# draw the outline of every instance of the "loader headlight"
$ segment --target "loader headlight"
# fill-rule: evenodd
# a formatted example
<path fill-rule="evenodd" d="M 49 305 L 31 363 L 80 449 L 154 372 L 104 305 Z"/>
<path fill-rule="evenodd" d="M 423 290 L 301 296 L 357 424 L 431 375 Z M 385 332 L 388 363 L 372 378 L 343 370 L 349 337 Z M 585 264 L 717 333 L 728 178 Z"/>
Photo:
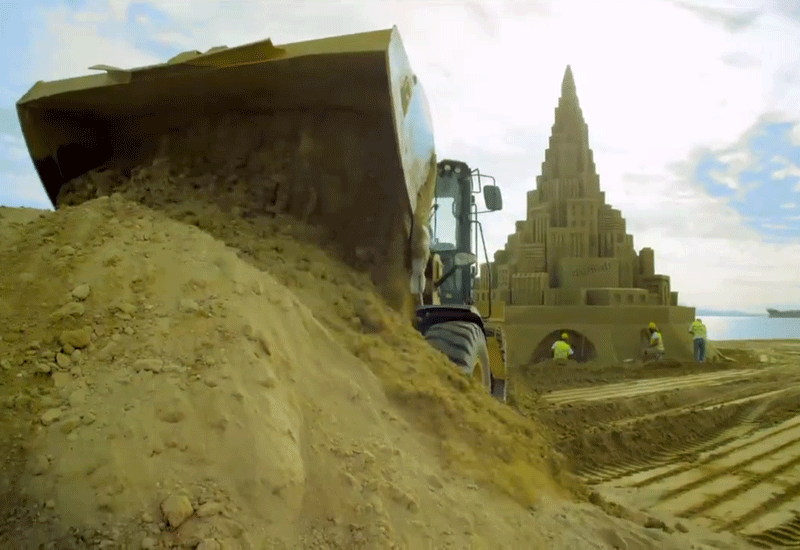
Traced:
<path fill-rule="evenodd" d="M 452 167 L 449 165 L 445 164 L 443 168 L 444 168 L 444 171 L 448 172 L 452 170 Z"/>

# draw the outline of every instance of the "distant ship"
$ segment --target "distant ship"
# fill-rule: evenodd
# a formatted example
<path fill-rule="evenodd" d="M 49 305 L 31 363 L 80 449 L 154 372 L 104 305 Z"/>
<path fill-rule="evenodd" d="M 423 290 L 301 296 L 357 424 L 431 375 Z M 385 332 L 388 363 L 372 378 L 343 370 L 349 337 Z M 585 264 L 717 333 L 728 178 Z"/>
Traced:
<path fill-rule="evenodd" d="M 783 311 L 772 309 L 767 309 L 768 314 L 770 318 L 800 318 L 800 310 L 791 310 Z"/>

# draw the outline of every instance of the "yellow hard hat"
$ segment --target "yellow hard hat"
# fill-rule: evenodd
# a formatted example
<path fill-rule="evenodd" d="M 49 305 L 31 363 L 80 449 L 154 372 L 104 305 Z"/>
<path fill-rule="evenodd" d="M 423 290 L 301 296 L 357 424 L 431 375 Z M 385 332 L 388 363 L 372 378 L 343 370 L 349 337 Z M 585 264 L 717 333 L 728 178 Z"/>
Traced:
<path fill-rule="evenodd" d="M 654 322 L 650 322 L 649 324 L 649 328 L 652 329 L 657 329 L 657 327 L 655 323 Z"/>
<path fill-rule="evenodd" d="M 569 338 L 569 337 L 568 333 L 564 332 L 566 333 L 562 333 L 561 336 L 562 340 L 565 340 Z"/>
<path fill-rule="evenodd" d="M 695 320 L 699 323 L 702 323 L 702 320 L 699 318 L 698 318 Z"/>

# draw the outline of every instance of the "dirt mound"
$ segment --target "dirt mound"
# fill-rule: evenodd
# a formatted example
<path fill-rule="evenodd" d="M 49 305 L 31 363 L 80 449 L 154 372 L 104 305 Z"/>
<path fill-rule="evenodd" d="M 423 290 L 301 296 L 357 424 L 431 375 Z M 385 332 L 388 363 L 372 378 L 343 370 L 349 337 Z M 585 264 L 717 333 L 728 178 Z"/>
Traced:
<path fill-rule="evenodd" d="M 385 307 L 364 275 L 356 274 L 312 245 L 293 238 L 290 229 L 251 222 L 218 222 L 217 230 L 252 246 L 243 263 L 235 251 L 206 233 L 114 196 L 52 213 L 0 209 L 0 261 L 16 269 L 0 272 L 2 385 L 0 391 L 3 464 L 0 546 L 18 548 L 217 548 L 513 548 L 538 543 L 550 548 L 604 548 L 622 541 L 634 548 L 686 548 L 686 540 L 672 541 L 666 533 L 604 516 L 598 508 L 553 499 L 559 491 L 559 459 L 550 453 L 538 425 L 479 392 L 416 334 L 399 314 Z"/>
<path fill-rule="evenodd" d="M 746 364 L 757 364 L 759 361 L 758 355 L 751 350 L 740 348 L 718 348 L 719 352 L 737 363 Z"/>
<path fill-rule="evenodd" d="M 540 398 L 516 401 L 514 405 L 524 414 L 546 425 L 554 432 L 556 441 L 555 448 L 566 457 L 571 470 L 583 474 L 611 466 L 658 460 L 673 454 L 679 454 L 695 443 L 707 441 L 739 422 L 744 414 L 753 407 L 750 403 L 714 408 L 709 406 L 716 402 L 708 388 L 688 388 L 681 391 L 661 392 L 639 396 L 632 395 L 619 399 L 582 402 L 553 405 Z M 719 400 L 723 401 L 728 392 L 719 391 Z"/>
<path fill-rule="evenodd" d="M 742 364 L 747 364 L 745 360 L 729 363 L 709 363 L 683 362 L 671 360 L 647 362 L 643 364 L 639 362 L 619 363 L 605 363 L 592 361 L 584 363 L 570 362 L 560 365 L 551 359 L 537 363 L 523 366 L 514 370 L 512 383 L 518 387 L 517 398 L 524 391 L 542 393 L 558 389 L 584 387 L 634 380 L 669 377 L 742 368 Z"/>
<path fill-rule="evenodd" d="M 385 547 L 397 538 L 395 522 L 414 521 L 436 508 L 480 499 L 467 493 L 469 483 L 489 481 L 530 506 L 551 483 L 552 461 L 535 427 L 475 390 L 376 297 L 365 281 L 308 246 L 310 270 L 275 270 L 287 283 L 307 291 L 295 295 L 273 277 L 240 261 L 234 252 L 206 234 L 115 198 L 41 217 L 19 227 L 17 238 L 4 241 L 3 264 L 19 266 L 19 271 L 3 275 L 3 365 L 10 392 L 4 402 L 18 420 L 31 415 L 37 424 L 26 447 L 25 475 L 18 481 L 29 499 L 13 512 L 46 525 L 81 526 L 60 544 L 137 542 L 152 547 L 173 542 L 217 541 L 257 548 L 265 544 L 328 544 L 343 547 Z M 401 537 L 413 547 L 441 539 L 447 524 L 430 517 Z M 463 480 L 463 496 L 441 468 L 437 456 L 474 480 Z M 333 290 L 313 313 L 297 296 L 319 300 Z M 411 436 L 409 421 L 425 428 L 426 441 Z M 301 251 L 272 251 L 278 265 Z M 402 409 L 395 409 L 383 393 L 382 383 Z M 193 519 L 173 534 L 169 531 L 192 514 Z M 458 532 L 453 542 L 472 537 Z M 328 279 L 331 288 L 315 288 Z"/>
<path fill-rule="evenodd" d="M 381 135 L 370 136 L 369 123 L 346 114 L 325 114 L 316 118 L 300 113 L 265 117 L 225 115 L 147 142 L 147 146 L 66 184 L 59 195 L 56 214 L 3 209 L 0 221 L 0 262 L 14 269 L 0 271 L 1 405 L 14 413 L 0 416 L 3 464 L 0 547 L 31 548 L 235 549 L 266 548 L 608 548 L 688 548 L 687 539 L 604 516 L 599 508 L 559 499 L 586 493 L 567 473 L 544 428 L 480 391 L 416 333 L 400 310 L 410 282 L 404 266 L 406 212 L 387 206 L 400 204 L 402 186 L 393 186 L 373 150 L 394 146 Z"/>
<path fill-rule="evenodd" d="M 775 426 L 783 422 L 800 415 L 800 392 L 795 391 L 791 391 L 770 401 L 762 414 L 758 417 L 757 421 L 760 427 L 767 428 Z"/>
<path fill-rule="evenodd" d="M 334 247 L 348 264 L 368 271 L 387 301 L 399 308 L 408 295 L 409 281 L 403 266 L 407 224 L 407 192 L 401 169 L 389 160 L 395 158 L 397 146 L 384 124 L 362 113 L 296 110 L 257 115 L 230 112 L 194 119 L 192 124 L 157 137 L 146 132 L 142 146 L 116 144 L 115 157 L 106 164 L 63 185 L 58 196 L 58 205 L 77 205 L 89 199 L 121 192 L 127 198 L 160 210 L 168 209 L 171 216 L 199 226 L 223 222 L 203 211 L 207 205 L 213 205 L 229 219 L 261 220 L 289 216 L 304 223 L 326 227 L 326 248 Z M 430 201 L 420 200 L 426 218 Z M 431 187 L 420 193 L 431 194 Z"/>
<path fill-rule="evenodd" d="M 709 441 L 727 429 L 737 425 L 752 406 L 738 405 L 698 411 L 687 410 L 672 414 L 661 414 L 645 419 L 608 427 L 601 430 L 574 432 L 558 445 L 559 449 L 568 455 L 575 469 L 582 472 L 591 471 L 604 467 L 656 460 L 685 452 L 694 443 Z"/>
<path fill-rule="evenodd" d="M 3 255 L 3 263 L 22 269 L 3 282 L 4 310 L 11 312 L 2 328 L 6 371 L 19 383 L 5 405 L 38 418 L 34 442 L 28 445 L 28 496 L 45 504 L 42 517 L 58 517 L 62 525 L 79 525 L 99 530 L 115 542 L 138 536 L 150 546 L 148 536 L 162 533 L 152 522 L 163 515 L 172 528 L 192 514 L 203 519 L 180 531 L 179 539 L 240 539 L 253 547 L 284 540 L 338 543 L 344 546 L 373 545 L 392 540 L 388 514 L 397 510 L 411 517 L 429 497 L 431 484 L 442 484 L 441 473 L 420 468 L 419 479 L 399 480 L 398 465 L 409 458 L 395 446 L 409 426 L 391 411 L 376 379 L 363 362 L 356 360 L 292 293 L 271 277 L 239 261 L 231 250 L 195 228 L 175 224 L 122 201 L 107 200 L 30 223 Z M 525 486 L 528 499 L 547 481 L 532 463 L 518 481 Z M 123 517 L 142 521 L 142 532 L 114 532 L 106 527 Z M 284 531 L 304 521 L 309 526 L 292 540 Z M 428 353 L 428 363 L 445 363 L 433 353 Z M 158 510 L 158 504 L 167 501 L 171 510 Z M 409 400 L 425 394 L 408 390 Z M 75 544 L 92 537 L 83 531 Z M 381 353 L 364 346 L 364 354 Z M 270 511 L 264 518 L 253 511 Z M 376 309 L 373 322 L 382 322 Z"/>
<path fill-rule="evenodd" d="M 344 183 L 364 180 L 364 173 L 377 169 L 347 147 L 365 131 L 353 117 L 327 115 L 322 124 L 312 124 L 307 117 L 293 113 L 254 118 L 230 114 L 203 120 L 184 131 L 162 136 L 155 147 L 138 151 L 69 182 L 59 193 L 59 204 L 79 204 L 92 197 L 118 192 L 126 200 L 146 205 L 176 220 L 199 228 L 236 250 L 241 259 L 261 270 L 265 270 L 295 294 L 353 355 L 366 362 L 382 381 L 389 397 L 408 411 L 408 419 L 432 434 L 441 454 L 471 471 L 474 478 L 494 483 L 525 504 L 537 497 L 527 489 L 542 484 L 540 471 L 561 479 L 561 469 L 541 432 L 505 407 L 495 406 L 474 392 L 465 392 L 468 383 L 438 353 L 422 342 L 407 318 L 385 307 L 369 277 L 376 278 L 376 267 L 399 255 L 379 248 L 396 240 L 386 232 L 394 229 L 379 221 L 387 209 L 372 209 L 374 217 L 349 219 L 339 227 L 330 224 L 330 216 L 352 214 L 356 205 L 347 203 L 354 190 Z M 408 295 L 408 272 L 394 273 L 390 271 L 378 274 L 377 279 L 389 280 L 389 299 L 398 307 L 397 294 Z M 321 172 L 341 172 L 343 180 L 317 197 L 309 165 L 316 165 Z M 330 141 L 332 128 L 346 133 Z M 371 196 L 375 204 L 389 204 L 379 196 Z M 560 479 L 558 485 L 569 485 L 568 480 Z M 520 445 L 519 435 L 528 443 Z M 326 223 L 315 226 L 304 222 Z"/>

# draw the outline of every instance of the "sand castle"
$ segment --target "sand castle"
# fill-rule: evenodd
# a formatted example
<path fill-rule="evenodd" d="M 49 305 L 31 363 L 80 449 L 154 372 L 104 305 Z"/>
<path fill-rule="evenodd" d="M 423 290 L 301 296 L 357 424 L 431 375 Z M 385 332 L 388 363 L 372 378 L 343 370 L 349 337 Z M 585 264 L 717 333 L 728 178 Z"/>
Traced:
<path fill-rule="evenodd" d="M 678 292 L 671 291 L 669 276 L 654 273 L 654 249 L 644 248 L 635 252 L 633 236 L 626 232 L 626 223 L 620 211 L 606 203 L 588 139 L 588 128 L 579 105 L 572 70 L 567 66 L 549 143 L 535 189 L 527 192 L 527 215 L 525 221 L 516 221 L 516 231 L 508 237 L 505 247 L 495 253 L 491 266 L 493 313 L 505 318 L 511 364 L 523 364 L 549 357 L 551 344 L 565 331 L 571 334 L 571 342 L 579 360 L 596 359 L 620 361 L 637 356 L 649 322 L 656 321 L 664 336 L 670 358 L 691 359 L 692 351 L 688 327 L 694 317 L 694 308 L 678 306 Z M 488 266 L 483 264 L 475 293 L 476 302 L 485 306 L 489 296 Z"/>

